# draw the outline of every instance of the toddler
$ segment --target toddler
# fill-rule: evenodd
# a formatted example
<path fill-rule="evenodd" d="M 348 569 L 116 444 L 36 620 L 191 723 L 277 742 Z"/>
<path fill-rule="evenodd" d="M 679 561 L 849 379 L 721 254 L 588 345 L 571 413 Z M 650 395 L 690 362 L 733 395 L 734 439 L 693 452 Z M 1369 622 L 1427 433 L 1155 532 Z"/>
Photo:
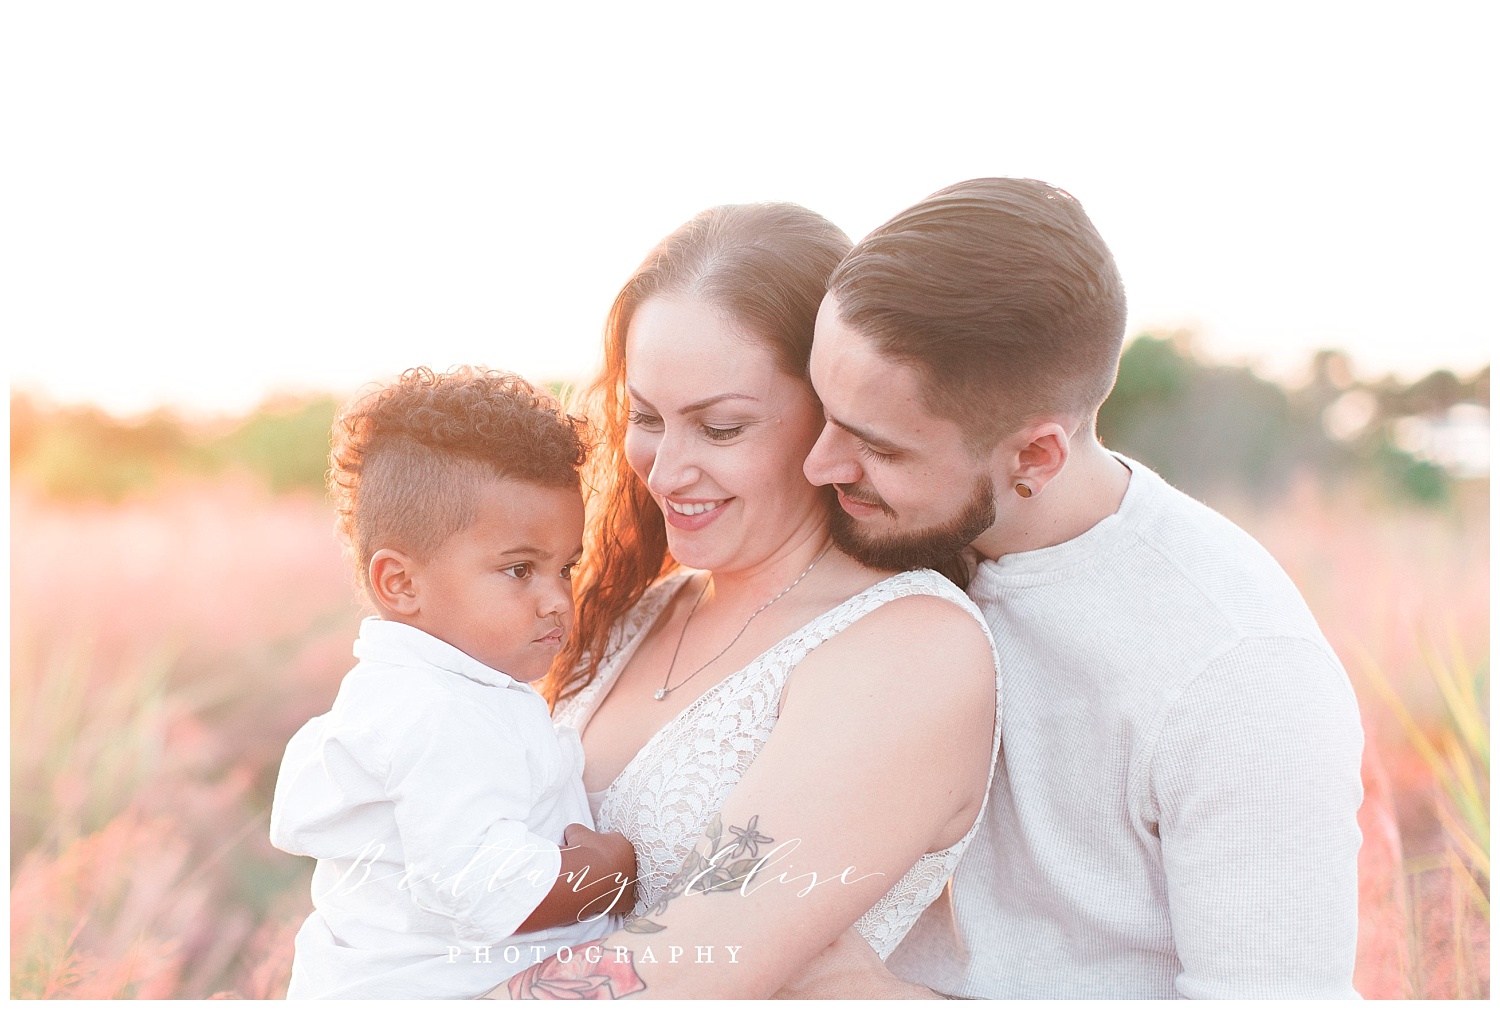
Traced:
<path fill-rule="evenodd" d="M 330 485 L 361 582 L 378 615 L 363 622 L 353 651 L 359 662 L 344 678 L 331 711 L 310 721 L 291 738 L 280 769 L 271 816 L 271 842 L 283 851 L 317 858 L 312 887 L 315 910 L 297 934 L 289 998 L 462 998 L 475 996 L 561 948 L 610 932 L 609 910 L 633 905 L 634 850 L 622 835 L 595 833 L 582 781 L 583 754 L 576 732 L 554 729 L 546 703 L 529 685 L 544 675 L 573 626 L 572 570 L 579 560 L 584 518 L 578 471 L 586 452 L 578 420 L 561 415 L 554 401 L 515 375 L 466 368 L 439 375 L 421 368 L 346 408 L 335 424 Z"/>

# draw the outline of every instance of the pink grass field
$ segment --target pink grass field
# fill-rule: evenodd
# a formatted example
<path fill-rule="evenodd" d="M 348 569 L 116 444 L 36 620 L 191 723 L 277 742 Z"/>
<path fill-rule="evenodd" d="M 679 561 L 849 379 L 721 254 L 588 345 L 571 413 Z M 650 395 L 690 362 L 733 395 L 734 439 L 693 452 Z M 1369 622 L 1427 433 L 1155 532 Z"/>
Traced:
<path fill-rule="evenodd" d="M 309 910 L 310 862 L 277 853 L 266 840 L 270 793 L 283 745 L 302 721 L 326 709 L 345 670 L 360 610 L 333 534 L 330 508 L 312 495 L 272 497 L 253 482 L 228 480 L 175 486 L 121 505 L 58 505 L 15 487 L 12 503 L 12 996 L 64 998 L 281 997 L 288 981 L 292 936 Z M 1268 547 L 1298 583 L 1348 669 L 1360 699 L 1367 733 L 1358 987 L 1366 997 L 1480 997 L 1488 995 L 1488 490 L 1482 483 L 1466 486 L 1453 508 L 1419 512 L 1301 486 L 1276 508 L 1221 506 Z"/>

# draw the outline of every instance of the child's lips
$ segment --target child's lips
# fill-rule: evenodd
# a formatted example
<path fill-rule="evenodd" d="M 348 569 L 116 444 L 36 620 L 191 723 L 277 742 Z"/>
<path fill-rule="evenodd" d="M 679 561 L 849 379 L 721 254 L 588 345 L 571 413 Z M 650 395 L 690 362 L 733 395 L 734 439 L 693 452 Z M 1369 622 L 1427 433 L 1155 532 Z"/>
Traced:
<path fill-rule="evenodd" d="M 548 645 L 560 645 L 563 638 L 563 630 L 560 628 L 554 628 L 553 630 L 533 641 L 537 644 Z"/>

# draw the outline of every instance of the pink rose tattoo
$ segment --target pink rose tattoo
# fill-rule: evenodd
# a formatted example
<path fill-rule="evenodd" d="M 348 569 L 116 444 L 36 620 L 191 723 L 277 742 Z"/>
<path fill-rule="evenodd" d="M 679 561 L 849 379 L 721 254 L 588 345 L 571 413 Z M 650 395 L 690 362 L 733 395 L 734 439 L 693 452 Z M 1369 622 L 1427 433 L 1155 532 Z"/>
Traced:
<path fill-rule="evenodd" d="M 562 951 L 514 976 L 507 983 L 510 997 L 515 1000 L 538 999 L 605 1000 L 622 998 L 645 990 L 647 986 L 636 972 L 630 952 L 607 951 L 598 942 L 585 942 L 566 949 L 572 953 L 569 959 L 563 961 L 559 957 Z"/>

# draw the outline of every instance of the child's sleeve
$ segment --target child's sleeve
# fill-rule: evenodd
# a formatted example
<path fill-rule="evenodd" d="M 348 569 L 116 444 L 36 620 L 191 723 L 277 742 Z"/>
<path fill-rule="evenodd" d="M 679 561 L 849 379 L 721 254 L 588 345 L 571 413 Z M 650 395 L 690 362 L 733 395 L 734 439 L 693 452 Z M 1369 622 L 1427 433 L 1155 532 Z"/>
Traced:
<path fill-rule="evenodd" d="M 290 854 L 316 856 L 317 845 L 308 838 L 308 823 L 318 821 L 329 813 L 328 790 L 319 786 L 328 778 L 328 771 L 320 766 L 323 727 L 327 719 L 326 715 L 313 718 L 296 732 L 286 747 L 275 784 L 269 826 L 269 837 L 273 846 Z"/>
<path fill-rule="evenodd" d="M 557 880 L 561 865 L 559 844 L 532 832 L 526 822 L 541 788 L 520 734 L 503 730 L 494 720 L 474 706 L 435 706 L 417 714 L 393 748 L 386 784 L 388 798 L 393 802 L 405 870 L 403 884 L 419 907 L 453 921 L 456 940 L 474 944 L 495 943 L 511 935 L 541 902 Z"/>

